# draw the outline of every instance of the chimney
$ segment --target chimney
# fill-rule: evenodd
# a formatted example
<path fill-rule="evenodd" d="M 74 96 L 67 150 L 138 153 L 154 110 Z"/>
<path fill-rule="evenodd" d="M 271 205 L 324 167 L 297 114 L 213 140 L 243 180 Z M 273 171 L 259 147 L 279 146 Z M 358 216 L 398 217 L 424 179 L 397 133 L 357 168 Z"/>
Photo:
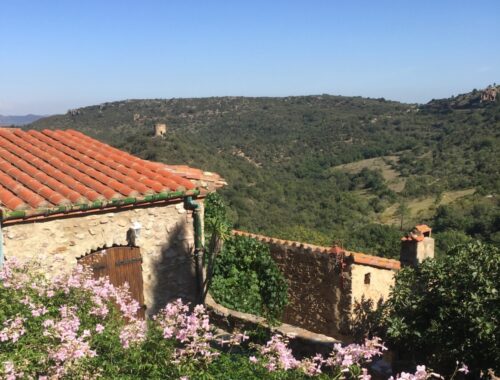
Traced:
<path fill-rule="evenodd" d="M 418 225 L 404 237 L 401 240 L 400 260 L 402 266 L 410 266 L 415 267 L 425 259 L 428 258 L 434 258 L 434 240 L 431 236 L 432 234 L 432 230 L 429 226 L 422 224 L 423 225 Z"/>
<path fill-rule="evenodd" d="M 166 124 L 162 123 L 158 123 L 156 124 L 155 125 L 155 132 L 154 136 L 157 137 L 161 137 L 165 136 L 167 131 L 167 127 Z"/>

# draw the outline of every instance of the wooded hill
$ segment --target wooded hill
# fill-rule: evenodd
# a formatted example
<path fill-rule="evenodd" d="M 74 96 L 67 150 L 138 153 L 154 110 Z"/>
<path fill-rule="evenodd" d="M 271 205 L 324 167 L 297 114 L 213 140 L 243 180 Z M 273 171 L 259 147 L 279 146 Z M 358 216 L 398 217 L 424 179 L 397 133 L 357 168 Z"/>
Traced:
<path fill-rule="evenodd" d="M 499 244 L 500 240 L 500 211 L 498 196 L 500 185 L 499 162 L 500 101 L 480 102 L 477 91 L 448 99 L 434 100 L 425 105 L 407 104 L 379 99 L 323 95 L 275 98 L 222 97 L 216 98 L 128 100 L 71 110 L 67 114 L 48 117 L 34 122 L 29 128 L 73 128 L 146 159 L 193 166 L 220 173 L 230 183 L 221 192 L 231 210 L 234 227 L 273 236 L 327 245 L 338 241 L 347 248 L 392 257 L 398 256 L 401 218 L 404 230 L 416 222 L 428 222 L 441 236 L 438 249 L 471 236 Z M 167 123 L 168 130 L 165 138 L 153 138 L 154 123 Z"/>

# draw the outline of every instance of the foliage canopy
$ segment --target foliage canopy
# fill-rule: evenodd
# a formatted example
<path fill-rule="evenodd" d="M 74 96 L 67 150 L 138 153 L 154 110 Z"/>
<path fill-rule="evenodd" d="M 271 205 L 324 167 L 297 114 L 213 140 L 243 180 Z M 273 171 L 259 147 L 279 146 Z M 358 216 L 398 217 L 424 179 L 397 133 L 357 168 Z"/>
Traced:
<path fill-rule="evenodd" d="M 387 335 L 389 342 L 411 354 L 416 361 L 426 360 L 434 369 L 445 368 L 445 373 L 453 369 L 457 360 L 466 363 L 478 373 L 479 369 L 486 370 L 492 367 L 498 373 L 500 369 L 500 278 L 500 251 L 497 247 L 477 242 L 472 242 L 454 247 L 446 255 L 434 260 L 425 260 L 417 269 L 405 268 L 396 275 L 396 282 L 385 309 L 386 317 L 383 322 L 387 327 Z"/>

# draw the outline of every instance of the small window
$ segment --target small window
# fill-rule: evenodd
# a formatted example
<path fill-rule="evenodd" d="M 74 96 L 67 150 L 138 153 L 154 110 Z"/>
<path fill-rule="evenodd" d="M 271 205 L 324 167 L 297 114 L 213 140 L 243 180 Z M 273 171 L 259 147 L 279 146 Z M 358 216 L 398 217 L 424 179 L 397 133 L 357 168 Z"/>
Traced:
<path fill-rule="evenodd" d="M 371 281 L 371 273 L 366 273 L 364 277 L 364 284 L 369 285 Z"/>

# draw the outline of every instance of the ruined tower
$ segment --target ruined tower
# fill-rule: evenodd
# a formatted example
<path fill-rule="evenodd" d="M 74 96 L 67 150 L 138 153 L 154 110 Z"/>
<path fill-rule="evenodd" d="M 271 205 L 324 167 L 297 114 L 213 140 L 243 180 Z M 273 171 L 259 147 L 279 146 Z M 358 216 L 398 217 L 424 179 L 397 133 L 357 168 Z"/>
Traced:
<path fill-rule="evenodd" d="M 165 123 L 156 123 L 155 126 L 155 131 L 154 136 L 157 137 L 161 137 L 165 136 L 167 131 L 167 127 Z"/>

